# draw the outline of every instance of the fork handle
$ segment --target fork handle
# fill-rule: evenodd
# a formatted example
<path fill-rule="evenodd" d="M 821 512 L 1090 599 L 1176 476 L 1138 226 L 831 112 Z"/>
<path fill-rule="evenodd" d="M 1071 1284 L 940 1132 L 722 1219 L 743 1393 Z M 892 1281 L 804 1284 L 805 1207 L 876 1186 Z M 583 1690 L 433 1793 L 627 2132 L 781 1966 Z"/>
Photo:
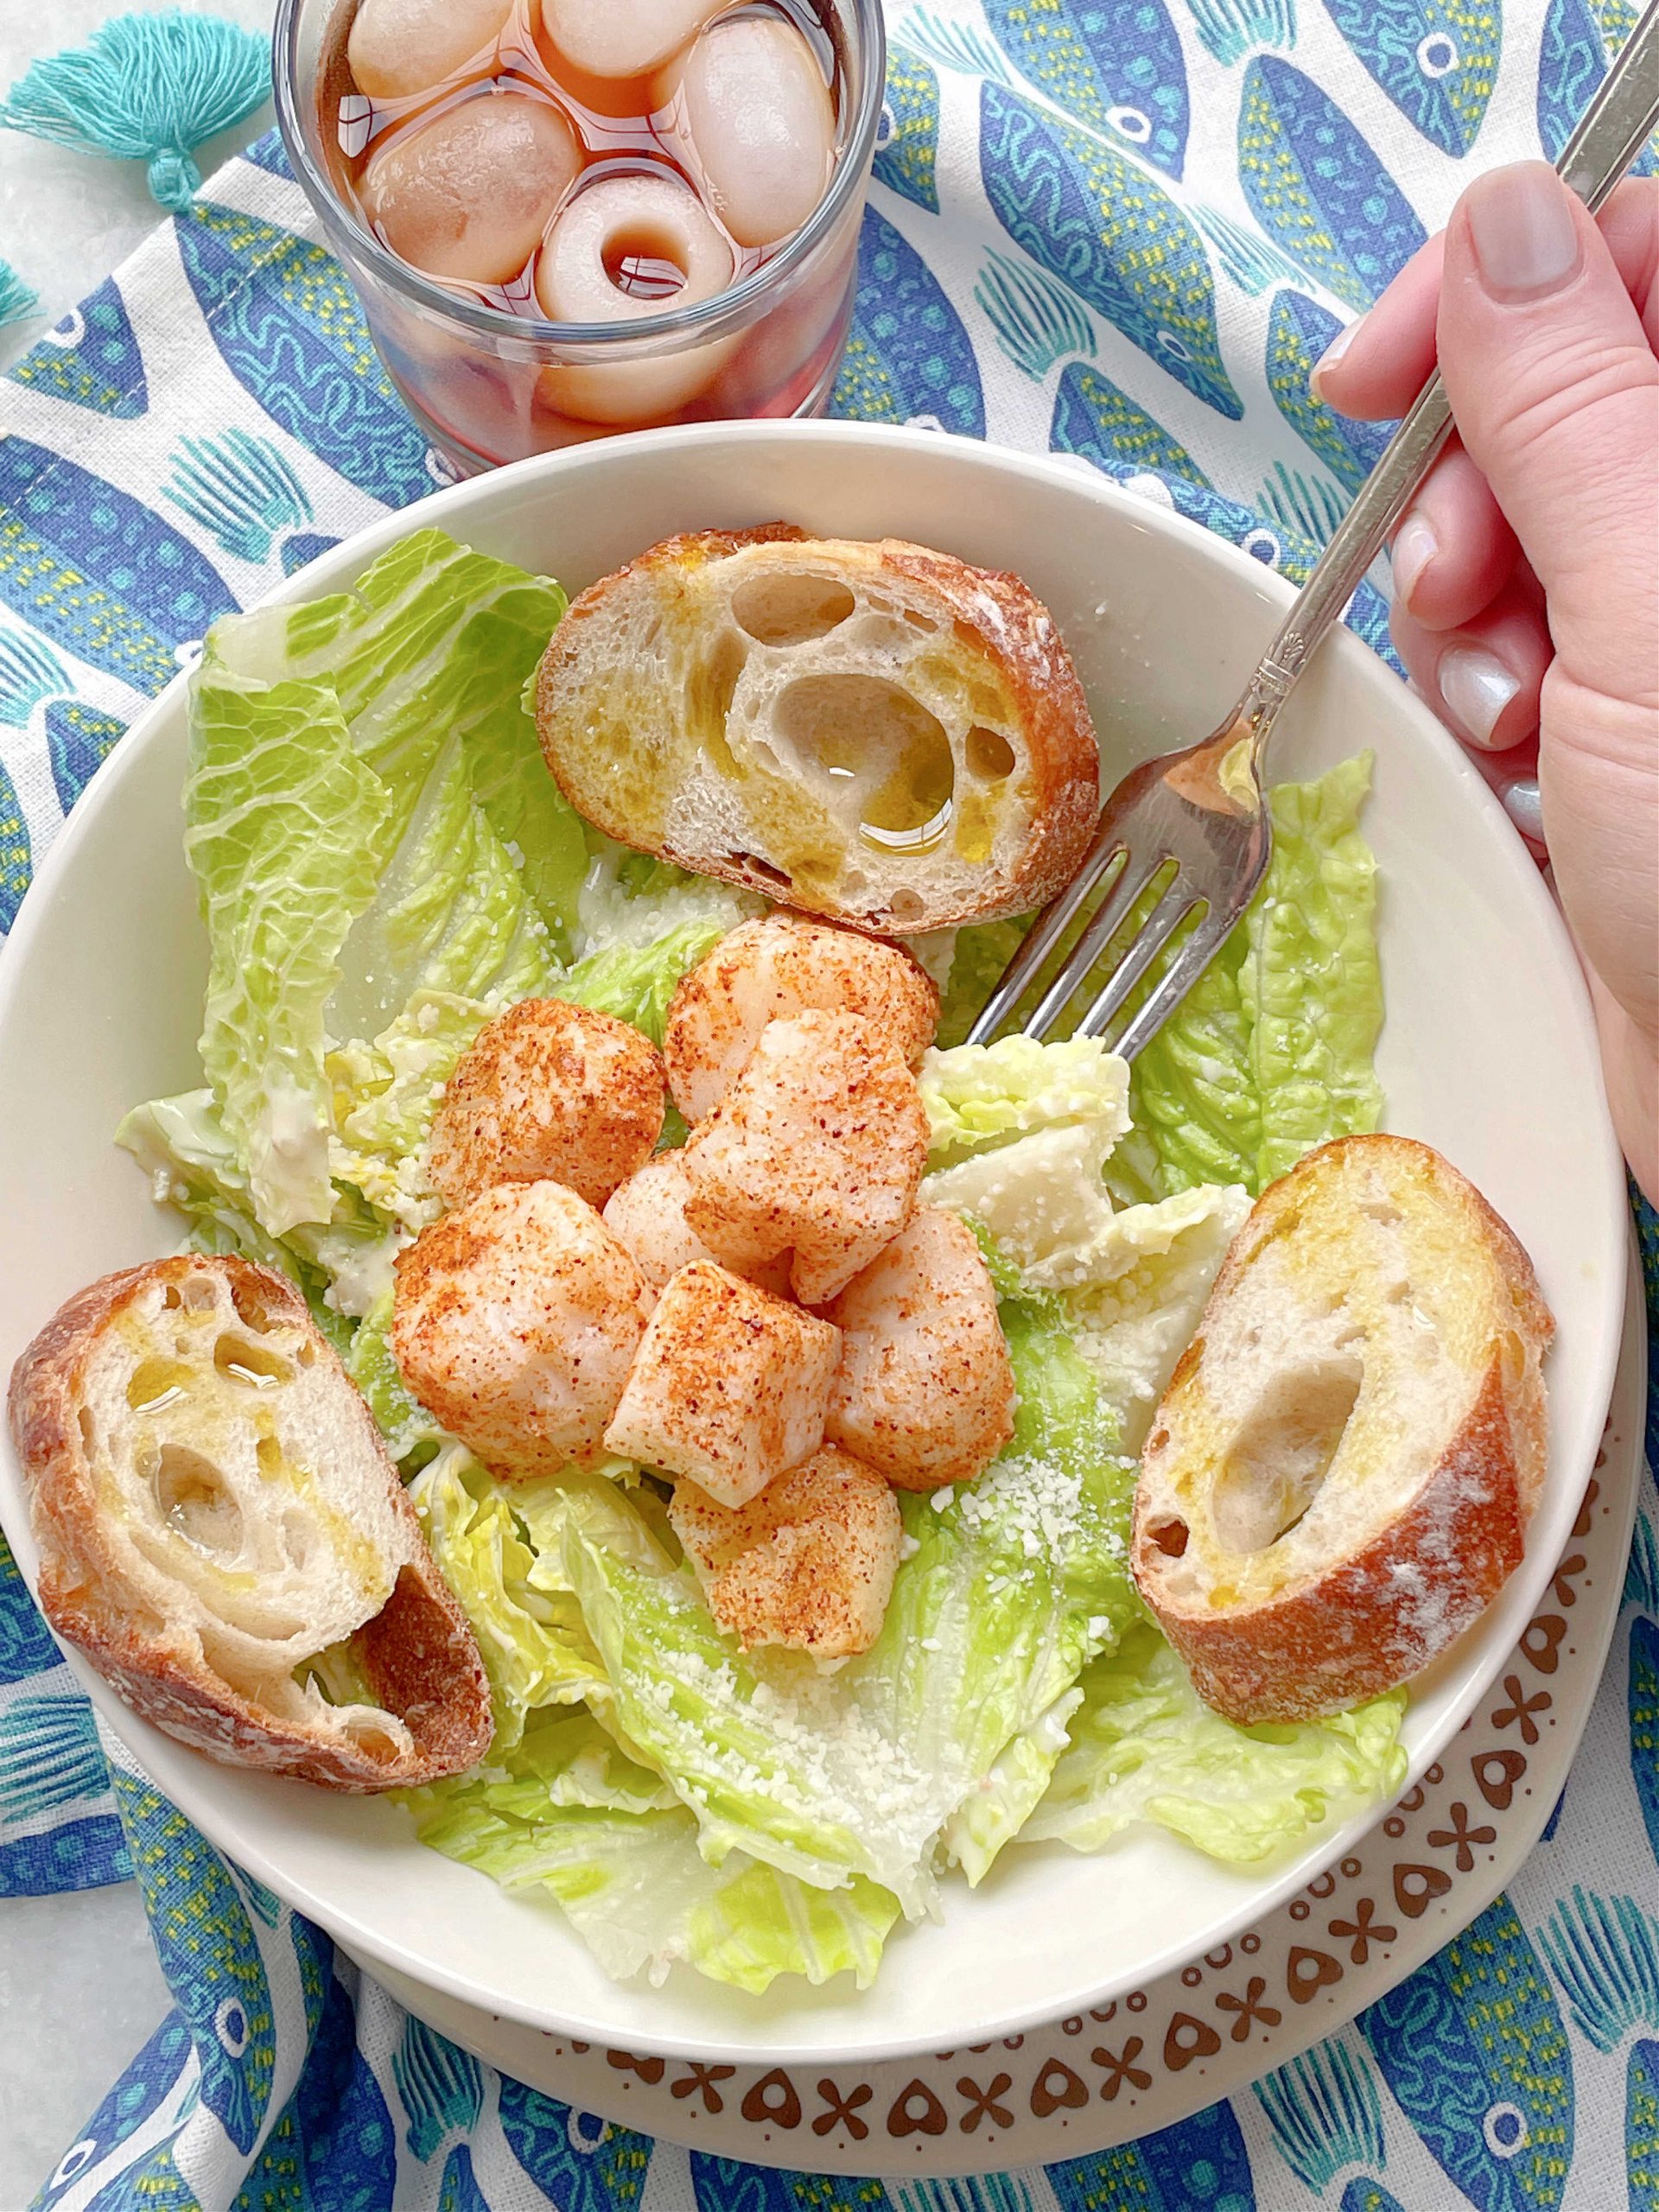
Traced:
<path fill-rule="evenodd" d="M 1450 435 L 1452 417 L 1439 370 L 1435 370 L 1400 423 L 1303 586 L 1242 696 L 1229 728 L 1235 734 L 1249 734 L 1256 760 L 1281 709 L 1323 638 L 1337 621 Z M 1557 173 L 1594 214 L 1659 123 L 1659 0 L 1650 0 L 1556 162 Z"/>

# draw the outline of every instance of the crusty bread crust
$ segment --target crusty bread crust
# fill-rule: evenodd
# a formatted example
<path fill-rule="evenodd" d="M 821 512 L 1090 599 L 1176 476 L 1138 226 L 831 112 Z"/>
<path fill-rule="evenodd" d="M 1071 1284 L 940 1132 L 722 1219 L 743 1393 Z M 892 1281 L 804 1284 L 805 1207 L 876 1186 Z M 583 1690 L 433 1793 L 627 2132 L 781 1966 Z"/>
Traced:
<path fill-rule="evenodd" d="M 1479 1192 L 1428 1147 L 1392 1135 L 1342 1138 L 1315 1150 L 1264 1194 L 1238 1234 L 1217 1277 L 1197 1336 L 1176 1367 L 1144 1449 L 1133 1518 L 1132 1567 L 1137 1586 L 1207 1703 L 1238 1725 L 1301 1720 L 1338 1711 L 1411 1679 L 1475 1622 L 1519 1563 L 1546 1470 L 1546 1405 L 1541 1364 L 1555 1325 L 1524 1249 Z M 1429 1172 L 1443 1207 L 1494 1269 L 1502 1292 L 1480 1317 L 1487 1348 L 1461 1415 L 1393 1517 L 1348 1551 L 1327 1556 L 1262 1601 L 1225 1599 L 1177 1574 L 1157 1536 L 1182 1515 L 1175 1489 L 1192 1394 L 1204 1371 L 1217 1318 L 1240 1294 L 1262 1254 L 1319 1202 L 1329 1178 L 1358 1157 L 1355 1147 L 1401 1171 Z"/>
<path fill-rule="evenodd" d="M 410 1786 L 465 1770 L 486 1751 L 492 1732 L 488 1687 L 476 1643 L 461 1607 L 442 1577 L 366 1406 L 287 1279 L 237 1258 L 182 1255 L 130 1268 L 97 1281 L 64 1304 L 15 1364 L 8 1397 L 10 1429 L 29 1491 L 31 1520 L 41 1555 L 36 1599 L 54 1630 L 84 1653 L 130 1708 L 166 1732 L 225 1764 L 258 1768 L 355 1794 Z M 315 1361 L 338 1384 L 342 1417 L 359 1427 L 362 1451 L 379 1461 L 401 1542 L 391 1593 L 380 1612 L 356 1632 L 352 1651 L 381 1705 L 403 1729 L 353 1734 L 273 1713 L 222 1678 L 207 1658 L 195 1628 L 159 1619 L 129 1586 L 113 1551 L 80 1421 L 87 1363 L 99 1343 L 148 1287 L 183 1282 L 203 1269 L 223 1276 L 238 1302 L 308 1334 Z"/>
<path fill-rule="evenodd" d="M 781 904 L 876 934 L 905 934 L 1030 911 L 1058 894 L 1081 861 L 1098 817 L 1098 749 L 1081 684 L 1053 620 L 1020 579 L 899 541 L 814 540 L 792 524 L 775 523 L 748 531 L 693 532 L 664 541 L 578 595 L 556 630 L 537 673 L 537 715 L 544 756 L 562 790 L 585 817 L 617 840 L 756 892 Z M 959 864 L 858 855 L 872 881 L 855 888 L 781 868 L 753 810 L 733 800 L 729 841 L 714 840 L 702 814 L 693 820 L 681 803 L 688 782 L 672 722 L 680 702 L 640 684 L 628 626 L 679 640 L 730 615 L 706 572 L 754 549 L 797 544 L 850 588 L 892 596 L 918 618 L 935 623 L 960 685 L 996 704 L 1024 757 L 1001 805 L 995 855 Z M 631 774 L 619 778 L 618 755 L 627 752 Z M 810 815 L 816 802 L 803 791 L 800 803 Z M 847 668 L 863 664 L 849 647 Z"/>

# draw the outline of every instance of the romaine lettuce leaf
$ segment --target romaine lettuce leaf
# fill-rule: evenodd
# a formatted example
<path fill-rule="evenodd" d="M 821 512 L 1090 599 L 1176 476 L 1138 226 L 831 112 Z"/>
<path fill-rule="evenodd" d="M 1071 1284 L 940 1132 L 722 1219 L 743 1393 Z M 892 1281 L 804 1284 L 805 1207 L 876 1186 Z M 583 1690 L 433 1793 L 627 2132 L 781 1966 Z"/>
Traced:
<path fill-rule="evenodd" d="M 652 1535 L 632 1501 L 617 1491 L 563 1491 L 564 1564 L 612 1688 L 604 1717 L 672 1784 L 699 1821 L 702 1853 L 717 1866 L 735 1851 L 824 1889 L 861 1875 L 893 1892 L 912 1916 L 932 1902 L 932 1841 L 971 1794 L 984 1799 L 959 1852 L 982 1872 L 1032 1801 L 1064 1738 L 1051 1719 L 1090 1655 L 1109 1644 L 1138 1611 L 1124 1562 L 1130 1478 L 1089 1374 L 1052 1300 L 1016 1300 L 1003 1308 L 1020 1394 L 1016 1434 L 1007 1452 L 976 1483 L 900 1501 L 913 1554 L 900 1567 L 880 1637 L 870 1653 L 828 1675 L 793 1653 L 738 1652 L 711 1621 L 695 1582 Z M 1018 1769 L 1017 1783 L 990 1778 L 1007 1753 Z"/>
<path fill-rule="evenodd" d="M 410 1231 L 418 1233 L 441 1210 L 427 1173 L 426 1146 L 439 1098 L 459 1059 L 495 1010 L 486 1003 L 444 992 L 420 991 L 372 1044 L 354 1042 L 336 1049 L 327 1059 L 338 1135 L 330 1146 L 334 1176 L 359 1189 L 371 1203 Z"/>
<path fill-rule="evenodd" d="M 935 1042 L 944 1050 L 960 1045 L 989 996 L 992 988 L 1019 948 L 1029 927 L 1031 916 L 963 926 L 953 933 L 949 965 L 941 990 L 941 1010 Z M 933 971 L 918 945 L 912 947 Z"/>
<path fill-rule="evenodd" d="M 959 1046 L 948 1050 L 931 1049 L 925 1056 L 918 1080 L 930 1127 L 929 1166 L 937 1170 L 1031 1132 L 1074 1127 L 1086 1128 L 1096 1137 L 1102 1159 L 1128 1126 L 1129 1068 L 1098 1039 L 1078 1039 L 1046 1045 L 1022 1035 L 1011 1035 L 987 1046 Z"/>
<path fill-rule="evenodd" d="M 895 1900 L 866 1881 L 834 1891 L 813 1889 L 734 1854 L 717 1871 L 697 1851 L 697 1824 L 655 1777 L 610 1744 L 590 1715 L 580 1713 L 552 1720 L 538 1716 L 493 1779 L 466 1777 L 410 1796 L 423 1841 L 514 1889 L 544 1888 L 557 1900 L 605 1971 L 621 1980 L 643 1974 L 654 1986 L 681 1960 L 717 1981 L 760 1994 L 780 1974 L 798 1974 L 816 1986 L 846 1970 L 868 1987 L 898 1910 Z"/>
<path fill-rule="evenodd" d="M 393 1300 L 389 1296 L 379 1299 L 359 1324 L 344 1357 L 347 1371 L 367 1403 L 391 1458 L 401 1462 L 424 1446 L 450 1446 L 455 1442 L 406 1389 L 389 1342 Z"/>
<path fill-rule="evenodd" d="M 520 1741 L 529 1713 L 546 1706 L 569 1705 L 608 1693 L 603 1663 L 573 1598 L 531 1581 L 537 1556 L 526 1540 L 508 1497 L 460 1445 L 449 1445 L 416 1477 L 409 1491 L 438 1566 L 464 1608 L 476 1635 L 491 1687 L 495 1732 L 493 1758 Z"/>
<path fill-rule="evenodd" d="M 1048 1794 L 1022 1832 L 1021 1841 L 1057 1840 L 1081 1851 L 1096 1851 L 1133 1821 L 1164 1826 L 1217 1859 L 1249 1864 L 1290 1846 L 1338 1805 L 1392 1796 L 1403 1780 L 1408 1761 L 1398 1738 L 1405 1693 L 1393 1692 L 1351 1712 L 1310 1723 L 1238 1728 L 1201 1703 L 1178 1656 L 1151 1628 L 1131 1630 L 1116 1650 L 1095 1660 L 1083 1675 L 1083 1704 L 1071 1721 L 1071 1744 L 1058 1763 Z"/>
<path fill-rule="evenodd" d="M 390 1226 L 349 1191 L 335 1185 L 330 1221 L 297 1225 L 281 1239 L 271 1236 L 256 1219 L 247 1177 L 225 1128 L 213 1091 L 204 1089 L 148 1103 L 130 1111 L 116 1131 L 116 1142 L 130 1152 L 149 1177 L 156 1203 L 170 1205 L 190 1222 L 192 1245 L 203 1251 L 233 1253 L 288 1274 L 302 1290 L 319 1325 L 342 1354 L 353 1338 L 353 1323 L 338 1300 L 337 1285 L 389 1277 L 391 1243 Z"/>
<path fill-rule="evenodd" d="M 586 830 L 591 856 L 580 891 L 575 939 L 578 953 L 584 961 L 595 955 L 624 949 L 645 952 L 682 928 L 697 923 L 711 928 L 710 942 L 746 919 L 766 911 L 766 903 L 758 896 L 620 844 L 589 825 Z"/>
<path fill-rule="evenodd" d="M 1369 753 L 1341 765 L 1311 784 L 1281 785 L 1271 793 L 1275 845 L 1266 880 L 1216 962 L 1135 1063 L 1132 1096 L 1135 1128 L 1156 1151 L 1157 1168 L 1148 1171 L 1143 1149 L 1135 1154 L 1159 1197 L 1203 1183 L 1240 1183 L 1256 1193 L 1319 1141 L 1376 1128 L 1382 1103 L 1372 1061 L 1383 1009 L 1375 931 L 1375 864 L 1357 824 L 1371 779 Z"/>
<path fill-rule="evenodd" d="M 683 922 L 653 941 L 637 946 L 623 944 L 591 953 L 560 975 L 550 988 L 551 995 L 632 1024 L 660 1048 L 669 1001 L 679 980 L 707 954 L 732 925 L 725 920 L 703 917 Z"/>
<path fill-rule="evenodd" d="M 373 900 L 391 814 L 385 786 L 355 754 L 343 715 L 328 685 L 294 681 L 267 687 L 238 677 L 221 658 L 216 625 L 192 684 L 185 843 L 210 948 L 210 968 L 200 1052 L 229 1137 L 245 1169 L 254 1217 L 273 1236 L 301 1223 L 327 1220 L 332 1206 L 327 1147 L 330 1123 L 324 1069 L 327 1006 L 340 977 L 340 952 L 353 924 Z"/>

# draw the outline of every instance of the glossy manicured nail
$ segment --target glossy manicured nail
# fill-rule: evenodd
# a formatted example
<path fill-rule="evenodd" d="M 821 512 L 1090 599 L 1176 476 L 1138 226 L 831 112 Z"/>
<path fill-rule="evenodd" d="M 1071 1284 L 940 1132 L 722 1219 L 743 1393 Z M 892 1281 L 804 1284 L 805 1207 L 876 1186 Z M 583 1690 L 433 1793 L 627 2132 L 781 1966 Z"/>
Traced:
<path fill-rule="evenodd" d="M 1541 847 L 1546 844 L 1540 788 L 1536 776 L 1518 777 L 1505 786 L 1502 793 L 1502 802 L 1514 826 L 1529 842 Z"/>
<path fill-rule="evenodd" d="M 1440 550 L 1433 526 L 1423 515 L 1412 512 L 1402 521 L 1396 532 L 1391 556 L 1395 598 L 1397 602 L 1409 608 L 1419 582 Z"/>
<path fill-rule="evenodd" d="M 1342 359 L 1364 320 L 1362 315 L 1357 317 L 1338 333 L 1315 365 L 1310 374 L 1310 386 L 1317 397 L 1322 378 Z"/>
<path fill-rule="evenodd" d="M 1497 657 L 1482 647 L 1459 645 L 1447 648 L 1440 659 L 1436 676 L 1442 701 L 1471 742 L 1488 746 L 1501 715 L 1520 690 L 1519 682 Z"/>
<path fill-rule="evenodd" d="M 1539 297 L 1558 289 L 1576 272 L 1582 253 L 1567 190 L 1551 170 L 1541 163 L 1531 162 L 1491 173 L 1471 186 L 1464 199 L 1475 256 L 1485 290 L 1498 300 L 1516 301 Z"/>

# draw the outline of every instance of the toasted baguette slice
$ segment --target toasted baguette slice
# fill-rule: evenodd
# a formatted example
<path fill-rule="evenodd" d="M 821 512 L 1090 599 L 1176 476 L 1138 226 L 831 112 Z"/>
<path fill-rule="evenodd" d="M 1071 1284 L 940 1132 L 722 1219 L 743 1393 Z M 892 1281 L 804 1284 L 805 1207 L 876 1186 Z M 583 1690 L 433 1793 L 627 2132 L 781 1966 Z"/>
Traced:
<path fill-rule="evenodd" d="M 545 759 L 568 798 L 588 819 L 620 841 L 760 892 L 780 903 L 875 932 L 915 932 L 1031 909 L 1058 893 L 1080 862 L 1097 817 L 1098 750 L 1080 685 L 1054 622 L 1020 582 L 905 543 L 815 540 L 781 523 L 743 533 L 708 532 L 667 540 L 581 594 L 555 632 L 537 679 L 537 718 Z"/>
<path fill-rule="evenodd" d="M 1356 1136 L 1322 1146 L 1263 1194 L 1230 1247 L 1192 1343 L 1176 1368 L 1144 1448 L 1134 1512 L 1133 1568 L 1138 1586 L 1209 1704 L 1237 1723 L 1301 1719 L 1342 1709 L 1415 1675 L 1478 1618 L 1518 1563 L 1545 1473 L 1546 1418 L 1541 1363 L 1554 1329 L 1525 1252 L 1472 1185 L 1427 1146 L 1392 1136 Z"/>
<path fill-rule="evenodd" d="M 85 1653 L 130 1707 L 167 1732 L 226 1764 L 262 1768 L 353 1793 L 408 1786 L 466 1770 L 486 1750 L 492 1734 L 487 1683 L 469 1624 L 439 1573 L 367 1408 L 289 1282 L 242 1260 L 183 1255 L 104 1277 L 67 1303 L 18 1360 L 10 1381 L 10 1416 L 41 1554 L 38 1600 L 54 1630 Z"/>

